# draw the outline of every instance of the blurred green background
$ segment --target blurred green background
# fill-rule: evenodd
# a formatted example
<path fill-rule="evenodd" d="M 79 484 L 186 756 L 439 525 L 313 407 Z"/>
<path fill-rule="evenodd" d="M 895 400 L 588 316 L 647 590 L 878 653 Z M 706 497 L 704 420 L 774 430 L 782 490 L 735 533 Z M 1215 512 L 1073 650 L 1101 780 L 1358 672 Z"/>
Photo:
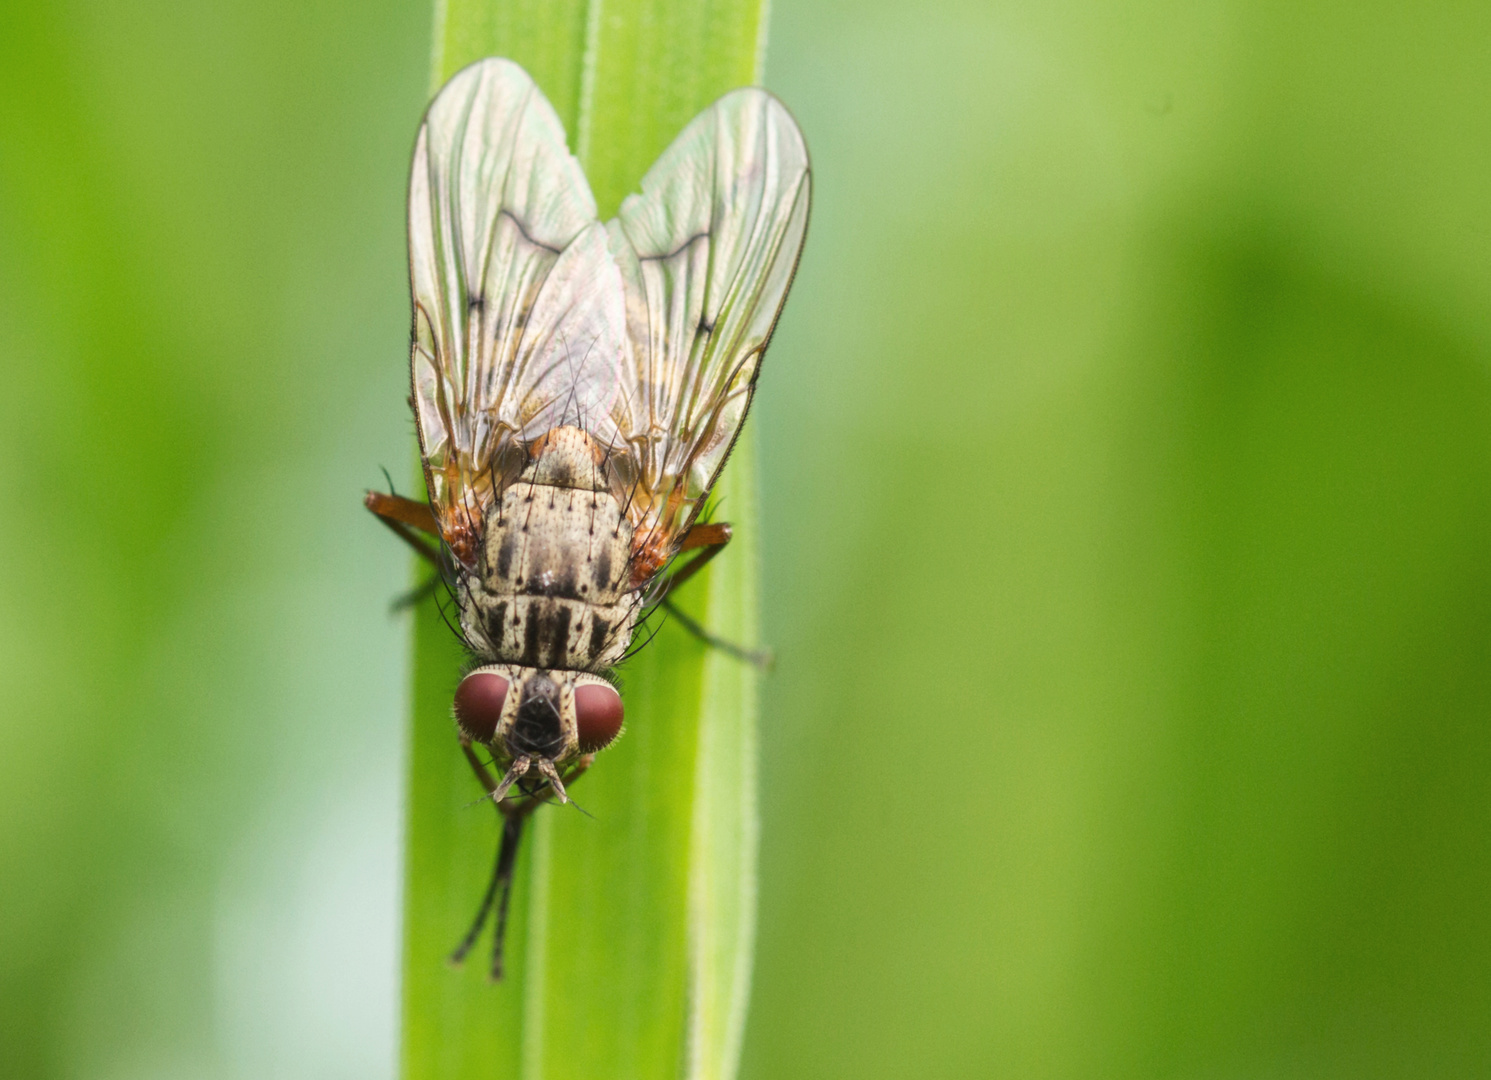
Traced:
<path fill-rule="evenodd" d="M 778 0 L 766 80 L 798 114 L 815 157 L 815 221 L 760 395 L 767 633 L 781 660 L 764 701 L 761 928 L 745 1077 L 1481 1077 L 1491 1070 L 1491 8 L 1445 4 L 905 4 Z M 394 1045 L 400 768 L 407 629 L 386 613 L 408 561 L 358 506 L 361 489 L 408 470 L 402 193 L 410 143 L 427 87 L 430 11 L 418 2 L 142 2 L 0 8 L 0 932 L 0 1075 L 20 1078 L 391 1077 Z"/>

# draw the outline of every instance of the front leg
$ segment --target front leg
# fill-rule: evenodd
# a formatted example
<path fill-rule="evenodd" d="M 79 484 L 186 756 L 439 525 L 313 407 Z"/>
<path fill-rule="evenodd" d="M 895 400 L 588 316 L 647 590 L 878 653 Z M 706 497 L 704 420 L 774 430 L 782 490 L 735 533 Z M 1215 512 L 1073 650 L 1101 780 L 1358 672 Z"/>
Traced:
<path fill-rule="evenodd" d="M 496 912 L 492 957 L 489 975 L 492 981 L 501 981 L 504 973 L 504 947 L 514 870 L 525 821 L 530 814 L 555 793 L 547 784 L 522 797 L 493 802 L 502 820 L 502 833 L 491 878 L 473 922 L 449 959 L 452 964 L 461 964 L 474 945 L 495 904 Z M 484 791 L 490 796 L 498 790 L 499 783 L 477 754 L 468 739 L 461 738 L 461 749 Z M 571 786 L 588 768 L 595 756 L 587 753 L 566 768 L 563 782 Z"/>
<path fill-rule="evenodd" d="M 551 785 L 542 784 L 530 792 L 520 789 L 507 799 L 490 799 L 501 814 L 507 816 L 529 814 L 556 794 Z M 475 751 L 470 740 L 462 736 L 460 743 L 462 751 L 479 783 L 489 798 L 497 793 L 501 784 Z M 567 788 L 575 783 L 588 769 L 593 762 L 595 753 L 583 754 L 565 766 L 560 782 Z"/>

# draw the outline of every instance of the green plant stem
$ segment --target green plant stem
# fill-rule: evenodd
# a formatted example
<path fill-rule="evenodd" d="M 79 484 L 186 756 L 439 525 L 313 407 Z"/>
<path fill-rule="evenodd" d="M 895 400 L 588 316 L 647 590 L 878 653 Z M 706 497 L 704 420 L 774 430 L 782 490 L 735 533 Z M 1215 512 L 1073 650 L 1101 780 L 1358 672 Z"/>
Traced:
<path fill-rule="evenodd" d="M 735 1076 L 748 998 L 755 909 L 757 678 L 753 670 L 668 624 L 623 670 L 628 729 L 573 792 L 591 817 L 562 806 L 537 812 L 519 860 L 508 937 L 508 975 L 501 985 L 488 984 L 482 943 L 461 970 L 444 963 L 476 907 L 493 859 L 499 828 L 456 747 L 449 706 L 462 661 L 460 647 L 431 602 L 416 610 L 409 763 L 403 981 L 403 1072 L 409 1080 L 502 1077 L 542 1080 Z M 554 104 L 589 175 L 602 216 L 608 216 L 687 121 L 727 89 L 758 81 L 766 15 L 763 3 L 668 0 L 496 4 L 489 0 L 448 0 L 436 10 L 435 83 L 483 55 L 507 55 L 525 66 Z M 718 488 L 721 517 L 736 524 L 735 540 L 709 570 L 680 591 L 679 604 L 715 633 L 748 644 L 758 639 L 754 451 L 747 430 Z"/>

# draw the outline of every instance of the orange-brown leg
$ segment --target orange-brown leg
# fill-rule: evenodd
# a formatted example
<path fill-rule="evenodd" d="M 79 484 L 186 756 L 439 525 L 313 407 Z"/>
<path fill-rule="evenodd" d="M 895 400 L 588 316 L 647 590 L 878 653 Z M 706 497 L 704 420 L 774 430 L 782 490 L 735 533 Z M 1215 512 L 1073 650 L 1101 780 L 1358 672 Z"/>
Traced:
<path fill-rule="evenodd" d="M 773 662 L 773 655 L 769 649 L 752 650 L 715 636 L 671 602 L 672 592 L 698 573 L 717 555 L 721 552 L 732 537 L 732 529 L 728 523 L 695 524 L 685 535 L 679 546 L 678 551 L 699 550 L 698 554 L 668 578 L 657 601 L 676 620 L 687 630 L 706 644 L 763 670 L 769 670 Z"/>
<path fill-rule="evenodd" d="M 396 534 L 433 565 L 438 568 L 441 564 L 439 551 L 420 536 L 415 530 L 439 538 L 440 531 L 433 513 L 427 504 L 396 495 L 372 491 L 367 491 L 364 501 L 365 506 Z"/>
<path fill-rule="evenodd" d="M 728 543 L 733 535 L 731 526 L 727 523 L 711 523 L 693 525 L 684 536 L 678 548 L 678 552 L 698 550 L 698 554 L 668 577 L 657 602 L 663 602 L 669 594 L 703 569 Z"/>
<path fill-rule="evenodd" d="M 401 496 L 373 491 L 368 491 L 365 496 L 365 506 L 382 519 L 399 521 L 435 537 L 440 538 L 440 530 L 433 512 L 427 504 Z"/>
<path fill-rule="evenodd" d="M 684 536 L 678 550 L 681 552 L 706 547 L 722 547 L 732 538 L 733 532 L 731 525 L 725 522 L 698 524 L 693 525 Z"/>

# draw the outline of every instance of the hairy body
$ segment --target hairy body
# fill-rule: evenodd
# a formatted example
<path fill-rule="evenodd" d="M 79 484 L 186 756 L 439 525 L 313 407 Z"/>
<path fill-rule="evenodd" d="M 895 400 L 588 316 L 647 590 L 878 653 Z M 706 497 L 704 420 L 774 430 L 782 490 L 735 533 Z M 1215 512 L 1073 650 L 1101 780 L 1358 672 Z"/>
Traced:
<path fill-rule="evenodd" d="M 601 672 L 617 664 L 629 645 L 640 605 L 638 592 L 631 587 L 633 529 L 604 472 L 605 454 L 588 435 L 573 426 L 554 430 L 538 449 L 518 481 L 507 487 L 488 513 L 476 574 L 463 578 L 460 596 L 462 631 L 484 661 L 538 668 Z"/>

